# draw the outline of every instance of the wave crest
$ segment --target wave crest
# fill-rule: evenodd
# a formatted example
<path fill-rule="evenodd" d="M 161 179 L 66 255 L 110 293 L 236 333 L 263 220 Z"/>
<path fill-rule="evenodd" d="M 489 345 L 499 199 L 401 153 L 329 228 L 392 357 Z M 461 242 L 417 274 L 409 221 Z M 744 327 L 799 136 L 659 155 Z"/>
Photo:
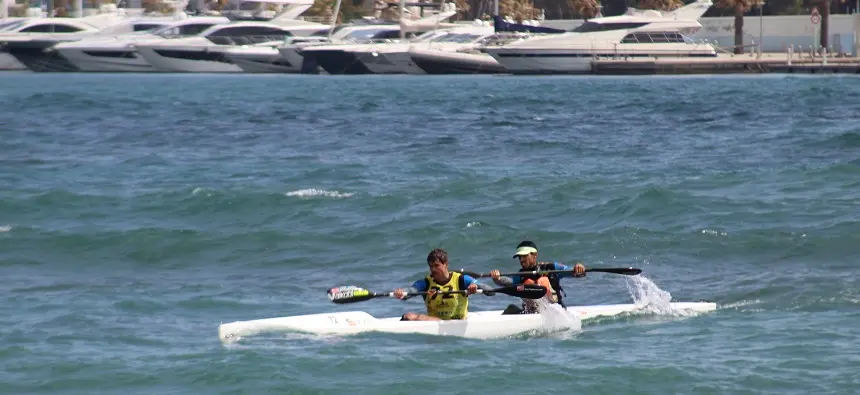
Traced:
<path fill-rule="evenodd" d="M 342 198 L 347 198 L 351 197 L 356 193 L 350 192 L 341 192 L 334 190 L 328 190 L 322 189 L 310 188 L 308 189 L 304 189 L 288 192 L 284 195 L 291 197 L 298 197 L 302 198 L 319 197 Z"/>

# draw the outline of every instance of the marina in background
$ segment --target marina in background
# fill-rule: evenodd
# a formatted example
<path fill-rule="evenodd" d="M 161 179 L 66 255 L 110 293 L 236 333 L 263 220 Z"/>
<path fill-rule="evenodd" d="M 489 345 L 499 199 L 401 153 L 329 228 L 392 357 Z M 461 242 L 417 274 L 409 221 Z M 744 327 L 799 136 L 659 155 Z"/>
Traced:
<path fill-rule="evenodd" d="M 229 18 L 185 15 L 187 1 L 171 2 L 173 14 L 158 15 L 139 9 L 118 8 L 111 4 L 74 13 L 84 18 L 44 18 L 45 11 L 31 7 L 26 13 L 46 26 L 52 19 L 50 32 L 39 26 L 26 27 L 27 18 L 0 18 L 0 69 L 60 72 L 81 71 L 287 73 L 338 74 L 461 74 L 465 73 L 562 74 L 575 73 L 620 74 L 803 72 L 857 73 L 860 68 L 860 14 L 829 16 L 828 48 L 821 48 L 821 17 L 816 8 L 808 15 L 744 17 L 743 54 L 734 54 L 734 17 L 702 17 L 710 2 L 694 17 L 689 18 L 694 27 L 675 27 L 681 34 L 704 44 L 678 41 L 676 45 L 661 40 L 675 40 L 662 31 L 629 50 L 623 50 L 629 37 L 606 38 L 590 30 L 583 20 L 558 20 L 526 21 L 503 33 L 490 21 L 448 21 L 456 12 L 453 3 L 440 4 L 437 11 L 427 4 L 396 2 L 410 12 L 399 23 L 364 19 L 358 24 L 340 24 L 334 27 L 324 21 L 301 16 L 314 2 L 305 0 L 254 0 L 241 3 L 259 5 L 262 11 L 238 10 Z M 673 13 L 631 9 L 635 29 L 606 27 L 622 16 L 589 19 L 588 23 L 605 23 L 602 29 L 634 32 L 661 17 L 667 18 Z M 516 49 L 549 32 L 559 40 L 539 53 Z M 88 22 L 99 18 L 92 28 L 73 26 L 74 34 L 60 34 L 59 26 L 72 24 L 75 19 Z M 590 44 L 577 41 L 564 30 L 593 35 Z M 518 35 L 514 34 L 535 25 L 546 31 Z M 180 35 L 184 38 L 157 30 L 171 24 Z M 245 22 L 246 29 L 231 28 L 226 25 Z M 223 19 L 193 25 L 204 18 Z M 142 30 L 150 30 L 153 34 L 141 37 Z M 282 8 L 276 13 L 271 10 L 272 4 Z M 655 33 L 646 26 L 642 34 Z M 240 29 L 245 36 L 237 36 Z"/>

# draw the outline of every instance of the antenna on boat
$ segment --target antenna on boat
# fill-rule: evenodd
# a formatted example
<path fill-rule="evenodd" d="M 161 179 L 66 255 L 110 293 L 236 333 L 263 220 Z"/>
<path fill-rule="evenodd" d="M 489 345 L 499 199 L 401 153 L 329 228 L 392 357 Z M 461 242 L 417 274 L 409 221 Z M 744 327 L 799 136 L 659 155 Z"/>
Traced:
<path fill-rule="evenodd" d="M 445 0 L 440 0 L 440 9 L 436 16 L 435 21 L 435 25 L 433 30 L 434 32 L 439 29 L 441 20 L 438 15 L 445 10 Z M 428 46 L 430 41 L 431 40 L 428 40 Z M 423 16 L 423 11 L 422 14 Z"/>
<path fill-rule="evenodd" d="M 332 36 L 333 35 L 333 31 L 335 28 L 337 24 L 337 20 L 342 1 L 343 0 L 337 0 L 334 12 L 332 18 L 331 26 L 329 30 L 328 37 L 330 41 Z"/>
<path fill-rule="evenodd" d="M 400 23 L 401 27 L 399 31 L 401 42 L 405 37 L 405 33 L 403 28 L 404 24 L 405 16 L 405 11 L 406 0 L 400 0 L 399 9 L 400 7 Z"/>

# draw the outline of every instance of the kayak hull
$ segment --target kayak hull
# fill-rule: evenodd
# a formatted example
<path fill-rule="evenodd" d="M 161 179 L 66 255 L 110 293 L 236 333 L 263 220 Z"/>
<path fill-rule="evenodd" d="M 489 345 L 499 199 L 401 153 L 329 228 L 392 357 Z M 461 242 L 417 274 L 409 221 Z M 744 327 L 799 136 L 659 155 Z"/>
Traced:
<path fill-rule="evenodd" d="M 615 305 L 569 306 L 566 311 L 567 316 L 550 314 L 519 314 L 503 315 L 501 310 L 470 312 L 465 320 L 431 321 L 401 321 L 400 317 L 376 318 L 363 311 L 312 314 L 226 323 L 219 326 L 219 339 L 224 343 L 234 342 L 244 337 L 263 333 L 280 332 L 303 332 L 324 335 L 346 335 L 368 332 L 400 333 L 451 336 L 480 339 L 504 338 L 526 333 L 549 332 L 568 330 L 581 331 L 581 321 L 601 317 L 608 317 L 645 310 L 648 312 L 647 307 L 633 304 L 617 304 Z M 670 304 L 670 309 L 675 312 L 687 314 L 706 313 L 716 309 L 716 303 L 702 302 L 689 303 L 677 302 Z"/>

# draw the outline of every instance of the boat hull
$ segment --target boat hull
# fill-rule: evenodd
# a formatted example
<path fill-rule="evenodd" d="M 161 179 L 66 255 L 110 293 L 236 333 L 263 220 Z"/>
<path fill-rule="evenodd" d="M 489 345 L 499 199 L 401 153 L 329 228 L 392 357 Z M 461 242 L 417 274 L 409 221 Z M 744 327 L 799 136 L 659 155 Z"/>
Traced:
<path fill-rule="evenodd" d="M 263 333 L 280 332 L 304 332 L 325 335 L 346 335 L 367 332 L 437 335 L 481 339 L 504 338 L 532 332 L 550 332 L 566 330 L 581 330 L 581 321 L 604 316 L 609 317 L 627 313 L 634 313 L 648 307 L 631 304 L 617 304 L 615 305 L 575 306 L 568 307 L 566 319 L 553 318 L 553 314 L 521 314 L 503 315 L 501 311 L 492 311 L 470 312 L 466 320 L 432 321 L 401 321 L 400 317 L 384 318 L 376 318 L 362 311 L 314 314 L 227 323 L 219 326 L 219 339 L 224 343 L 234 342 L 244 337 Z M 673 311 L 688 313 L 706 313 L 716 309 L 716 303 L 698 302 L 696 303 L 670 303 Z"/>
<path fill-rule="evenodd" d="M 143 57 L 133 50 L 118 48 L 56 48 L 57 52 L 81 71 L 90 72 L 154 72 L 155 70 Z"/>
<path fill-rule="evenodd" d="M 329 74 L 336 75 L 348 75 L 373 74 L 360 60 L 357 55 L 361 54 L 342 50 L 314 50 L 312 51 L 302 51 L 301 53 L 307 62 L 309 60 L 324 70 Z"/>
<path fill-rule="evenodd" d="M 219 48 L 212 46 L 187 46 L 183 47 L 155 46 L 142 46 L 137 46 L 138 53 L 151 65 L 158 71 L 165 72 L 196 73 L 243 73 L 243 69 L 231 62 Z"/>
<path fill-rule="evenodd" d="M 5 47 L 6 51 L 29 69 L 35 72 L 75 72 L 80 70 L 57 52 L 50 48 L 59 42 L 55 40 L 31 40 L 27 41 L 6 42 Z"/>
<path fill-rule="evenodd" d="M 301 63 L 293 63 L 284 58 L 276 48 L 268 47 L 249 47 L 245 48 L 239 47 L 229 49 L 224 52 L 225 56 L 234 64 L 241 68 L 246 73 L 297 73 L 301 71 Z"/>
<path fill-rule="evenodd" d="M 19 70 L 27 70 L 27 67 L 18 61 L 15 57 L 8 53 L 0 52 L 0 71 Z"/>
<path fill-rule="evenodd" d="M 400 51 L 398 52 L 370 52 L 368 55 L 360 57 L 362 62 L 373 74 L 425 74 L 424 70 L 417 66 L 412 60 L 408 51 Z"/>
<path fill-rule="evenodd" d="M 414 49 L 410 51 L 410 55 L 413 62 L 428 74 L 503 74 L 508 72 L 506 68 L 500 64 L 491 56 L 484 54 L 477 54 L 431 50 L 416 50 Z"/>

